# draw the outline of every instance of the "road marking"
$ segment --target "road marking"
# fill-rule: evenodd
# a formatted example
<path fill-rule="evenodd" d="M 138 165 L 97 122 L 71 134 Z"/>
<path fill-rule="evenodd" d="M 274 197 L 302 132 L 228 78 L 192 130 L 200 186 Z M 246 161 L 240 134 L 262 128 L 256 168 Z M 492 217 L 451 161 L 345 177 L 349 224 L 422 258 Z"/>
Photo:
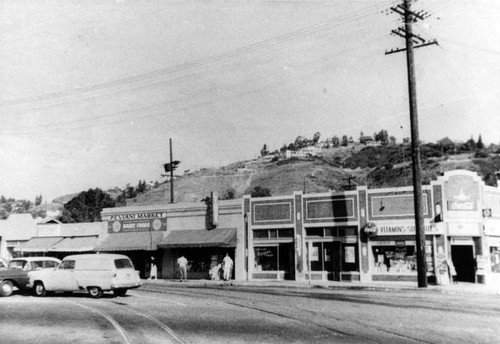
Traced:
<path fill-rule="evenodd" d="M 119 332 L 123 339 L 126 344 L 131 344 L 131 343 L 127 337 L 127 336 L 124 329 L 119 325 L 117 321 L 108 314 L 101 311 L 95 308 L 78 303 L 73 301 L 68 301 L 82 308 L 98 313 L 111 323 L 115 329 Z"/>
<path fill-rule="evenodd" d="M 156 318 L 148 314 L 138 311 L 126 306 L 121 304 L 115 303 L 115 304 L 120 306 L 136 314 L 144 317 L 153 322 L 165 331 L 178 342 L 182 344 L 188 344 L 187 342 L 178 337 L 174 331 L 169 327 Z"/>

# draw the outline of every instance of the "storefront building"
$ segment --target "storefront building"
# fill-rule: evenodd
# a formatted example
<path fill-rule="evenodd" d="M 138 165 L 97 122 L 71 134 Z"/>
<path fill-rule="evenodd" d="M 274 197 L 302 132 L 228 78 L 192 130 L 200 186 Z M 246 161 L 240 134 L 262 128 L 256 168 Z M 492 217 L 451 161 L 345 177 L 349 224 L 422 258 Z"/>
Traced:
<path fill-rule="evenodd" d="M 290 196 L 255 198 L 247 196 L 243 198 L 245 248 L 247 253 L 244 264 L 248 280 L 270 279 L 354 281 L 417 281 L 415 224 L 413 187 L 374 189 L 360 187 L 352 191 L 311 194 L 296 192 Z M 447 284 L 451 282 L 450 269 L 451 264 L 456 271 L 455 281 L 477 283 L 500 284 L 500 188 L 486 186 L 476 173 L 463 170 L 456 170 L 445 173 L 430 184 L 422 186 L 422 197 L 425 243 L 425 257 L 428 283 Z"/>
<path fill-rule="evenodd" d="M 102 238 L 104 230 L 103 223 L 99 222 L 87 223 L 78 223 L 64 224 L 54 220 L 51 220 L 47 222 L 34 225 L 35 233 L 30 239 L 16 246 L 14 250 L 18 256 L 48 256 L 61 259 L 69 255 L 73 254 L 94 253 L 96 247 Z"/>
<path fill-rule="evenodd" d="M 106 237 L 102 244 L 97 247 L 96 251 L 121 253 L 130 257 L 143 278 L 150 278 L 152 257 L 156 263 L 158 272 L 158 278 L 170 279 L 179 278 L 177 263 L 179 257 L 184 256 L 188 261 L 188 279 L 208 279 L 210 269 L 221 263 L 225 255 L 229 254 L 235 263 L 233 271 L 233 278 L 244 279 L 242 262 L 244 254 L 243 243 L 243 221 L 241 200 L 218 201 L 217 195 L 213 195 L 210 202 L 186 203 L 131 207 L 110 208 L 104 209 L 101 215 L 108 228 Z"/>
<path fill-rule="evenodd" d="M 413 188 L 408 187 L 400 188 L 374 189 L 366 190 L 366 212 L 368 221 L 363 228 L 361 237 L 362 245 L 363 272 L 368 275 L 368 280 L 375 281 L 417 281 L 416 232 L 414 210 L 414 203 Z M 444 260 L 445 244 L 444 237 L 445 233 L 444 226 L 436 219 L 434 207 L 434 198 L 431 186 L 423 186 L 422 191 L 423 223 L 425 239 L 425 257 L 428 282 L 433 283 L 438 283 L 436 273 L 438 269 L 436 265 L 436 256 L 440 255 Z"/>

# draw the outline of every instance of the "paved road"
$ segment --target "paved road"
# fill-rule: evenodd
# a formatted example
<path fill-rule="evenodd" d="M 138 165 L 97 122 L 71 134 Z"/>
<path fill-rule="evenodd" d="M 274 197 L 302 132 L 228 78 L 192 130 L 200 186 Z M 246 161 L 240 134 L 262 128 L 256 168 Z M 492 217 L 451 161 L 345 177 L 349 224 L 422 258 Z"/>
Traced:
<path fill-rule="evenodd" d="M 91 343 L 95 344 L 106 343 L 144 344 L 155 343 L 498 343 L 498 331 L 500 327 L 500 297 L 495 295 L 447 294 L 424 290 L 357 290 L 343 289 L 234 286 L 229 284 L 193 285 L 178 283 L 147 283 L 138 290 L 130 291 L 127 296 L 115 298 L 110 294 L 98 300 L 92 299 L 83 294 L 59 295 L 43 298 L 21 295 L 0 299 L 0 343 Z"/>

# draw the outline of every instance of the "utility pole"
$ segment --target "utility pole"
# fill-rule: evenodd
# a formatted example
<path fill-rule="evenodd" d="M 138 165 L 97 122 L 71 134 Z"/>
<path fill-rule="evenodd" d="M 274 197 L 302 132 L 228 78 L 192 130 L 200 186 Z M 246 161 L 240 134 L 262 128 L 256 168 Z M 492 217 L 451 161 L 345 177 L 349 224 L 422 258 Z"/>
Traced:
<path fill-rule="evenodd" d="M 406 48 L 393 49 L 385 53 L 386 55 L 402 51 L 406 51 L 407 62 L 408 84 L 410 113 L 411 131 L 412 164 L 414 197 L 415 220 L 416 232 L 416 246 L 418 283 L 418 287 L 423 288 L 427 288 L 427 271 L 425 247 L 425 235 L 423 217 L 421 175 L 420 154 L 420 143 L 419 139 L 415 74 L 414 67 L 414 49 L 433 44 L 437 44 L 436 40 L 428 41 L 413 33 L 412 27 L 412 23 L 419 20 L 423 20 L 429 16 L 428 13 L 411 11 L 411 0 L 403 0 L 403 4 L 391 8 L 392 11 L 397 13 L 403 17 L 404 21 L 404 28 L 399 28 L 396 30 L 392 30 L 392 33 L 405 38 Z"/>
<path fill-rule="evenodd" d="M 170 137 L 169 141 L 170 145 L 170 162 L 163 165 L 164 167 L 165 172 L 170 172 L 170 185 L 171 203 L 174 203 L 174 171 L 178 166 L 181 162 L 177 160 L 173 160 L 172 140 Z M 163 174 L 161 175 L 165 177 L 169 175 L 163 175 Z"/>
<path fill-rule="evenodd" d="M 343 185 L 349 189 L 347 190 L 351 190 L 353 189 L 353 185 L 352 185 L 351 181 L 355 179 L 355 177 L 346 177 L 348 178 L 343 178 L 344 181 L 345 179 L 348 183 L 348 185 Z"/>
<path fill-rule="evenodd" d="M 171 203 L 174 203 L 174 176 L 173 159 L 173 155 L 172 140 L 170 137 L 169 141 L 170 147 L 170 163 L 172 167 L 170 170 L 170 175 L 171 193 Z"/>

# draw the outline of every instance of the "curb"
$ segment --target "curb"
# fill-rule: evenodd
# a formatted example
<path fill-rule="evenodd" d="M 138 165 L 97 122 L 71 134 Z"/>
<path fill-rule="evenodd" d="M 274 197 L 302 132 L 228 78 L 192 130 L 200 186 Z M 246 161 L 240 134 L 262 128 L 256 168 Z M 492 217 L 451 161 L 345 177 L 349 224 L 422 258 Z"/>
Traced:
<path fill-rule="evenodd" d="M 461 287 L 439 286 L 429 286 L 426 288 L 420 288 L 416 286 L 398 284 L 394 285 L 380 284 L 382 285 L 364 284 L 335 284 L 335 282 L 328 284 L 310 284 L 292 281 L 286 283 L 275 281 L 230 281 L 230 282 L 206 280 L 190 280 L 183 282 L 176 280 L 157 279 L 159 280 L 142 280 L 143 284 L 168 285 L 192 287 L 196 286 L 209 287 L 222 287 L 226 286 L 237 287 L 266 288 L 308 289 L 346 290 L 371 291 L 382 291 L 386 292 L 397 291 L 429 292 L 451 294 L 468 294 L 479 295 L 484 294 L 500 296 L 500 289 L 476 284 L 466 285 Z"/>

